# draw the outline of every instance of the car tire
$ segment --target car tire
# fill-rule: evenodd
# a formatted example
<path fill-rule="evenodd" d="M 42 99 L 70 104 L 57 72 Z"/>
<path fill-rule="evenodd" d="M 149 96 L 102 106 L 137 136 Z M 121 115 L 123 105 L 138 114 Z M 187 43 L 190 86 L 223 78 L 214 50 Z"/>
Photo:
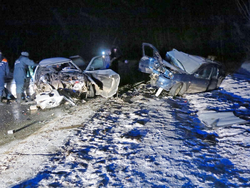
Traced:
<path fill-rule="evenodd" d="M 187 89 L 187 85 L 188 84 L 184 83 L 183 82 L 182 87 L 179 92 L 178 95 L 181 96 L 182 96 L 186 93 Z"/>
<path fill-rule="evenodd" d="M 177 96 L 182 88 L 183 83 L 182 85 L 182 83 L 178 83 L 176 84 L 170 89 L 169 94 L 169 95 L 174 97 Z"/>
<path fill-rule="evenodd" d="M 87 97 L 93 98 L 95 96 L 95 92 L 94 87 L 91 83 L 88 88 Z"/>

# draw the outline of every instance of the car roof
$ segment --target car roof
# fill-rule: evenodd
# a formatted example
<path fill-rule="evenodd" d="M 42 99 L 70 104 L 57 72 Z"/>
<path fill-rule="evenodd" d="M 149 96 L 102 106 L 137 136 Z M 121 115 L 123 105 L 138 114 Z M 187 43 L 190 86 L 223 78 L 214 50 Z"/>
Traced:
<path fill-rule="evenodd" d="M 46 66 L 61 63 L 59 64 L 71 61 L 70 59 L 62 57 L 52 57 L 54 58 L 49 58 L 41 60 L 39 63 L 40 66 Z"/>
<path fill-rule="evenodd" d="M 170 56 L 175 58 L 176 59 L 180 62 L 181 62 L 186 72 L 190 74 L 194 73 L 202 64 L 209 63 L 216 63 L 216 62 L 208 60 L 205 58 L 200 56 L 192 55 L 179 51 L 175 49 L 173 49 L 173 50 L 166 53 L 170 55 Z"/>

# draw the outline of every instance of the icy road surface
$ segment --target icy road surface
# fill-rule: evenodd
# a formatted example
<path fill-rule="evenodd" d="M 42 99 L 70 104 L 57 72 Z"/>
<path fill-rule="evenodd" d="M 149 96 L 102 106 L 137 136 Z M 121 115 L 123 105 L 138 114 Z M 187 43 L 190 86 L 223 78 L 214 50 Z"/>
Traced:
<path fill-rule="evenodd" d="M 72 112 L 50 122 L 44 127 L 33 135 L 22 141 L 9 146 L 0 148 L 1 153 L 0 166 L 0 184 L 4 187 L 250 187 L 250 132 L 249 123 L 250 110 L 249 79 L 235 75 L 236 77 L 229 76 L 224 80 L 220 90 L 199 94 L 187 95 L 182 98 L 173 98 L 165 96 L 158 98 L 154 97 L 154 90 L 145 84 L 140 84 L 125 93 L 119 98 L 104 99 L 98 98 L 89 103 L 76 107 L 72 107 Z M 235 124 L 228 126 L 205 125 L 199 118 L 197 114 L 209 110 L 220 112 L 231 112 L 247 121 L 243 124 Z"/>

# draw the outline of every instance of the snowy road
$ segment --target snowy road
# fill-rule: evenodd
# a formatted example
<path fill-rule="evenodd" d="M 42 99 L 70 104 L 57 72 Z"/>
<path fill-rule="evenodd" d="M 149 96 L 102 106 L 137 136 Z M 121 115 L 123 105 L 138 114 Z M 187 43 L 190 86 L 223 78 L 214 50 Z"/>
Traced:
<path fill-rule="evenodd" d="M 165 96 L 158 98 L 154 97 L 154 90 L 147 85 L 141 84 L 128 91 L 119 98 L 113 98 L 106 100 L 98 98 L 94 103 L 76 107 L 72 114 L 68 114 L 55 121 L 49 122 L 47 126 L 22 142 L 8 148 L 2 148 L 0 164 L 1 171 L 0 182 L 5 187 L 92 187 L 245 187 L 250 186 L 250 144 L 249 113 L 250 109 L 249 80 L 229 76 L 224 81 L 220 90 L 211 92 L 184 96 L 184 98 L 173 98 Z M 199 118 L 199 113 L 209 110 L 220 112 L 232 112 L 247 121 L 242 124 L 235 124 L 228 126 L 207 126 Z"/>
<path fill-rule="evenodd" d="M 49 121 L 57 116 L 60 116 L 64 111 L 68 111 L 64 109 L 66 108 L 57 108 L 51 109 L 44 111 L 38 110 L 40 111 L 30 111 L 30 105 L 26 104 L 27 105 L 19 105 L 13 101 L 11 101 L 11 104 L 7 104 L 3 106 L 1 106 L 0 111 L 0 145 L 6 144 L 14 140 L 21 139 L 22 139 L 30 135 L 40 128 Z M 16 134 L 8 134 L 8 132 L 14 133 L 13 132 Z"/>

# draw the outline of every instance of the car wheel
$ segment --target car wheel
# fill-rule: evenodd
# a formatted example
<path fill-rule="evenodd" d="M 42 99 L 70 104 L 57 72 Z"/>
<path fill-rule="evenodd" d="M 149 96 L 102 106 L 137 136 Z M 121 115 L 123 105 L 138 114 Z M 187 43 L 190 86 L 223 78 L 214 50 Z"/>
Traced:
<path fill-rule="evenodd" d="M 93 98 L 95 96 L 95 92 L 94 87 L 91 83 L 88 88 L 87 97 Z"/>
<path fill-rule="evenodd" d="M 179 92 L 178 95 L 181 96 L 182 96 L 186 93 L 187 89 L 187 85 L 188 84 L 184 83 L 183 82 L 182 87 Z"/>
<path fill-rule="evenodd" d="M 169 92 L 169 95 L 174 97 L 178 95 L 181 89 L 183 84 L 182 83 L 178 83 L 174 85 Z"/>

